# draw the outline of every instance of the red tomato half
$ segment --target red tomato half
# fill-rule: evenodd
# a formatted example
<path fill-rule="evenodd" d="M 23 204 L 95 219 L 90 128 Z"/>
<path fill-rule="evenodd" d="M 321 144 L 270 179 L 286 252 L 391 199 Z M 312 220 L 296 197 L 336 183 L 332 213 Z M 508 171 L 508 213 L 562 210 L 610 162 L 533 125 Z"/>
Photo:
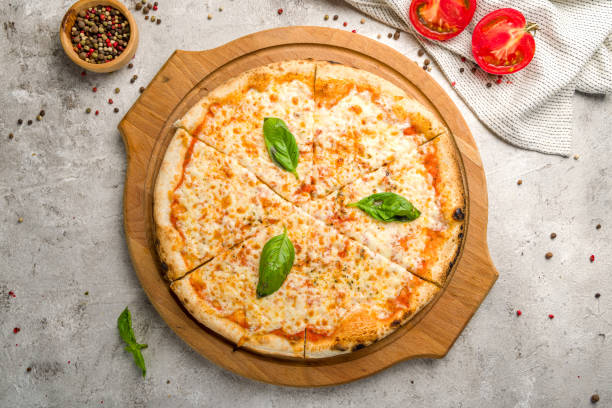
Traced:
<path fill-rule="evenodd" d="M 481 68 L 487 72 L 500 75 L 513 73 L 519 71 L 529 64 L 535 53 L 535 41 L 531 33 L 539 27 L 533 23 L 527 23 L 522 13 L 514 9 L 504 8 L 495 11 L 485 16 L 475 27 L 472 38 L 472 50 L 475 60 Z"/>
<path fill-rule="evenodd" d="M 427 38 L 435 40 L 446 40 L 456 36 L 462 32 L 470 22 L 474 14 L 476 7 L 476 0 L 412 0 L 409 12 L 409 17 L 412 24 L 417 31 L 422 35 Z"/>

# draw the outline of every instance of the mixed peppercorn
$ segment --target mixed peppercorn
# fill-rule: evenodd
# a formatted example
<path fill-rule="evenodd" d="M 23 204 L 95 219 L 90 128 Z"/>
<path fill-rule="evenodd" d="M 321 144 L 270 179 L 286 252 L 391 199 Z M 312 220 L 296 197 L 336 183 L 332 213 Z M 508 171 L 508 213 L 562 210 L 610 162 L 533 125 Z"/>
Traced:
<path fill-rule="evenodd" d="M 116 9 L 109 6 L 95 6 L 79 12 L 78 16 L 71 30 L 71 36 L 73 48 L 79 58 L 87 62 L 97 64 L 106 63 L 113 60 L 123 52 L 127 46 L 130 38 L 130 27 L 128 22 L 124 15 Z"/>

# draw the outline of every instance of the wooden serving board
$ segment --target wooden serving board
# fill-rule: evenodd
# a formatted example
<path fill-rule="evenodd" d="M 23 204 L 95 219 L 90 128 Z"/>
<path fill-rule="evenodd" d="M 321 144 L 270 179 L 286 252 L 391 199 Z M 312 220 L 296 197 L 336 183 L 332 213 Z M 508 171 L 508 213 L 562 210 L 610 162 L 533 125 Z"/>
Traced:
<path fill-rule="evenodd" d="M 286 27 L 251 34 L 214 49 L 194 52 L 176 51 L 164 65 L 118 126 L 127 149 L 128 165 L 124 195 L 124 225 L 131 258 L 138 277 L 151 302 L 170 327 L 193 348 L 213 362 L 243 376 L 270 383 L 295 386 L 319 386 L 345 383 L 373 374 L 403 360 L 420 357 L 439 358 L 445 356 L 496 280 L 498 274 L 490 258 L 486 242 L 487 204 L 486 180 L 477 148 L 469 130 L 458 109 L 438 84 L 414 62 L 379 42 L 346 31 L 317 27 Z M 234 350 L 233 345 L 195 321 L 182 307 L 170 290 L 155 250 L 153 230 L 152 199 L 156 175 L 173 132 L 173 123 L 203 96 L 226 80 L 252 68 L 276 61 L 307 58 L 333 61 L 367 70 L 395 83 L 431 109 L 450 129 L 461 155 L 467 192 L 467 221 L 461 254 L 452 271 L 446 287 L 431 304 L 406 325 L 382 341 L 353 353 L 319 361 L 282 360 L 258 355 L 245 350 Z"/>

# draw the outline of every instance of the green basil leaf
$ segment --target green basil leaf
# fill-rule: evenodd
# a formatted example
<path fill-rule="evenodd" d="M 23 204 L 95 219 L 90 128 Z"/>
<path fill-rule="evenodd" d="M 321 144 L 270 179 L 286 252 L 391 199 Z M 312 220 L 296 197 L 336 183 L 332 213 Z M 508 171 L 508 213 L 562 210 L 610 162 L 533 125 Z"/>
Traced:
<path fill-rule="evenodd" d="M 295 254 L 294 246 L 290 240 L 285 229 L 283 234 L 273 237 L 264 245 L 260 258 L 259 269 L 259 277 L 256 292 L 258 298 L 264 297 L 273 293 L 279 289 L 288 275 L 294 262 Z"/>
<path fill-rule="evenodd" d="M 414 220 L 420 216 L 420 211 L 413 206 L 413 204 L 401 196 L 391 192 L 382 192 L 373 194 L 357 202 L 346 205 L 349 207 L 356 207 L 365 212 L 373 218 L 385 222 L 405 222 Z"/>
<path fill-rule="evenodd" d="M 295 175 L 295 177 L 299 179 L 297 171 L 299 156 L 298 146 L 294 136 L 289 130 L 287 126 L 283 120 L 278 118 L 264 117 L 263 129 L 265 144 L 268 152 L 271 159 L 281 167 Z"/>
<path fill-rule="evenodd" d="M 140 350 L 148 347 L 147 344 L 141 344 L 137 343 L 135 337 L 132 326 L 131 315 L 127 306 L 118 318 L 117 323 L 120 336 L 127 345 L 124 349 L 132 353 L 135 363 L 142 371 L 143 378 L 146 374 L 146 368 L 143 356 Z"/>

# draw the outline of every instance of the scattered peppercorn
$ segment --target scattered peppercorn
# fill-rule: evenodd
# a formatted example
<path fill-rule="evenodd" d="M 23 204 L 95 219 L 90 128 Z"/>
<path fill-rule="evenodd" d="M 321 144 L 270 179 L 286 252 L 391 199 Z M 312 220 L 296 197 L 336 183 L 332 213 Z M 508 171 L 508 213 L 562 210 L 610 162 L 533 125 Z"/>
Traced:
<path fill-rule="evenodd" d="M 548 317 L 548 318 L 552 320 L 552 318 L 553 320 L 555 316 L 553 314 L 549 314 Z"/>
<path fill-rule="evenodd" d="M 595 298 L 599 299 L 601 295 L 600 293 L 597 293 L 593 296 L 595 296 Z"/>
<path fill-rule="evenodd" d="M 212 15 L 210 14 L 208 14 L 207 19 L 210 20 L 212 19 Z"/>
<path fill-rule="evenodd" d="M 157 25 L 160 25 L 162 21 L 159 17 L 156 22 Z"/>
<path fill-rule="evenodd" d="M 115 91 L 115 95 L 116 94 L 120 93 L 120 88 L 115 88 L 114 93 Z"/>
<path fill-rule="evenodd" d="M 422 66 L 423 70 L 427 70 L 428 69 L 427 65 L 424 65 Z"/>
<path fill-rule="evenodd" d="M 392 38 L 393 34 L 392 33 L 388 33 L 387 37 L 390 38 Z"/>
<path fill-rule="evenodd" d="M 360 24 L 364 24 L 365 23 L 365 19 L 361 19 L 360 22 Z"/>
<path fill-rule="evenodd" d="M 518 186 L 522 185 L 523 182 L 522 179 L 518 179 L 517 181 L 517 185 L 520 185 Z"/>
<path fill-rule="evenodd" d="M 381 38 L 381 34 L 377 34 L 377 39 L 380 39 Z"/>
<path fill-rule="evenodd" d="M 18 125 L 22 125 L 23 124 L 23 120 L 22 119 L 18 119 L 17 123 Z"/>
<path fill-rule="evenodd" d="M 557 236 L 558 235 L 554 232 L 553 231 L 550 235 L 551 240 L 552 239 L 555 239 Z"/>
<path fill-rule="evenodd" d="M 459 69 L 459 72 L 462 73 L 466 70 L 462 67 L 462 68 Z"/>
<path fill-rule="evenodd" d="M 139 90 L 140 93 L 143 93 L 145 89 L 144 87 L 140 87 Z"/>
<path fill-rule="evenodd" d="M 281 8 L 280 7 L 277 11 L 278 15 L 281 15 L 283 13 L 283 9 Z"/>
<path fill-rule="evenodd" d="M 339 16 L 338 15 L 334 15 L 333 18 L 334 22 L 336 20 L 338 20 Z"/>
<path fill-rule="evenodd" d="M 576 154 L 573 156 L 574 160 L 578 160 L 579 159 L 579 155 L 577 154 Z"/>
<path fill-rule="evenodd" d="M 129 63 L 127 67 L 130 69 L 133 68 L 133 63 Z"/>
<path fill-rule="evenodd" d="M 597 224 L 596 226 L 596 230 L 602 229 L 601 228 L 601 224 Z"/>
<path fill-rule="evenodd" d="M 491 88 L 492 85 L 489 81 L 486 85 L 487 88 Z"/>
<path fill-rule="evenodd" d="M 167 380 L 167 384 L 170 384 L 170 380 Z"/>
<path fill-rule="evenodd" d="M 27 123 L 27 125 L 32 125 L 33 121 L 32 120 L 28 120 Z"/>
<path fill-rule="evenodd" d="M 37 115 L 36 118 L 37 121 L 41 121 L 42 120 L 42 116 L 41 115 Z"/>
<path fill-rule="evenodd" d="M 547 259 L 551 259 L 553 256 L 552 252 L 548 252 L 545 254 L 545 258 Z"/>
<path fill-rule="evenodd" d="M 21 329 L 19 327 L 15 327 L 13 330 L 14 335 L 15 334 L 19 333 Z"/>
<path fill-rule="evenodd" d="M 86 108 L 85 112 L 88 114 L 91 113 L 91 108 Z"/>
<path fill-rule="evenodd" d="M 29 373 L 30 371 L 31 373 L 32 368 L 31 367 L 27 367 L 26 371 Z"/>
<path fill-rule="evenodd" d="M 426 59 L 423 61 L 424 65 L 429 65 L 431 61 L 428 59 Z"/>
<path fill-rule="evenodd" d="M 140 3 L 136 3 L 135 8 L 135 10 L 139 11 L 142 8 L 142 4 Z"/>
<path fill-rule="evenodd" d="M 45 116 L 45 111 L 43 110 L 42 109 L 39 113 L 40 116 L 43 117 Z"/>
<path fill-rule="evenodd" d="M 8 137 L 9 139 L 13 139 L 14 138 L 14 134 L 13 133 L 9 133 Z"/>
<path fill-rule="evenodd" d="M 17 223 L 23 223 L 23 218 L 21 217 L 19 217 L 17 221 L 19 222 Z"/>
<path fill-rule="evenodd" d="M 115 107 L 114 109 L 114 113 L 118 113 L 119 112 L 119 108 Z"/>
<path fill-rule="evenodd" d="M 419 49 L 417 53 L 419 57 L 424 55 L 424 53 L 425 53 L 423 49 Z"/>
<path fill-rule="evenodd" d="M 521 316 L 522 315 L 522 311 L 521 310 L 517 310 L 516 313 L 517 316 Z"/>
<path fill-rule="evenodd" d="M 88 296 L 89 294 L 89 292 L 87 291 L 83 293 L 85 294 L 84 295 Z"/>
<path fill-rule="evenodd" d="M 471 72 L 474 73 L 475 73 L 477 69 L 475 66 L 471 68 Z"/>
<path fill-rule="evenodd" d="M 400 37 L 400 32 L 399 30 L 395 32 L 393 36 L 394 41 L 395 40 L 398 40 Z"/>
<path fill-rule="evenodd" d="M 329 19 L 329 15 L 326 14 L 324 17 L 324 20 L 327 21 Z"/>
<path fill-rule="evenodd" d="M 80 12 L 75 21 L 70 31 L 72 47 L 79 58 L 89 63 L 98 64 L 109 62 L 114 59 L 122 53 L 129 42 L 131 31 L 128 21 L 122 13 L 118 10 L 109 6 L 98 5 Z M 143 8 L 143 13 L 147 10 Z"/>
<path fill-rule="evenodd" d="M 593 263 L 595 259 L 595 256 L 594 255 L 590 255 L 589 259 L 591 263 Z"/>
<path fill-rule="evenodd" d="M 597 403 L 600 399 L 599 395 L 597 394 L 593 394 L 591 397 L 591 403 Z"/>
<path fill-rule="evenodd" d="M 149 16 L 147 15 L 145 15 L 144 19 L 147 20 L 149 19 Z"/>

